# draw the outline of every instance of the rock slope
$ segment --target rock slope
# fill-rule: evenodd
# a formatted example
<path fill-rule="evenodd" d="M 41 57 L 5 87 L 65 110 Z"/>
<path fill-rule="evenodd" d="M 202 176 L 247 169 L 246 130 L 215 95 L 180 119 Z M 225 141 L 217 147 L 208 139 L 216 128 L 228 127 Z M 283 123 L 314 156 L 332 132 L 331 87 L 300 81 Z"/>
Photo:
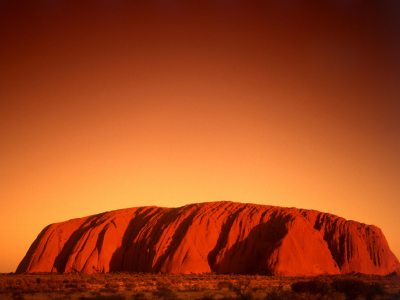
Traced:
<path fill-rule="evenodd" d="M 262 205 L 227 202 L 212 202 L 187 205 L 179 208 L 143 207 L 124 209 L 48 225 L 38 236 L 17 268 L 17 273 L 50 272 L 77 272 L 88 273 L 122 271 L 174 273 L 201 273 L 205 272 L 259 274 L 290 276 L 349 273 L 354 272 L 383 275 L 388 274 L 398 269 L 400 265 L 397 259 L 390 249 L 382 232 L 378 227 L 347 220 L 334 215 L 311 210 Z"/>

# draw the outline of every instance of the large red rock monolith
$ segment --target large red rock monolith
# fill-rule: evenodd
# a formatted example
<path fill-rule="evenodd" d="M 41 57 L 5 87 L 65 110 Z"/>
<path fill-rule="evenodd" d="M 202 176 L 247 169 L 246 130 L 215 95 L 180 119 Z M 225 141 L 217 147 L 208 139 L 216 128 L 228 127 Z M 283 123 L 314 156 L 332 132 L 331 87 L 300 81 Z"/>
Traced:
<path fill-rule="evenodd" d="M 396 271 L 400 266 L 399 262 L 390 249 L 382 231 L 377 227 L 343 219 L 337 216 L 312 210 L 230 202 L 212 202 L 187 205 L 179 208 L 142 207 L 119 210 L 49 225 L 38 236 L 17 268 L 17 273 L 50 272 L 76 272 L 87 273 L 121 271 L 175 273 L 201 273 L 205 272 L 259 274 L 290 276 L 349 273 L 354 272 L 383 275 Z"/>

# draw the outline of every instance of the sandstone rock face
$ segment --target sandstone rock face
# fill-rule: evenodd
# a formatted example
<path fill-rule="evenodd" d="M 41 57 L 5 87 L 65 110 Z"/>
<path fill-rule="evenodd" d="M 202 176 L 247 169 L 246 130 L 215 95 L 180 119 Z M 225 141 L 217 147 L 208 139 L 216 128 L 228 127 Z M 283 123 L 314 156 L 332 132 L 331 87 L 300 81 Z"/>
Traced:
<path fill-rule="evenodd" d="M 17 268 L 17 273 L 48 272 L 78 272 L 87 273 L 121 271 L 175 273 L 201 273 L 205 272 L 259 274 L 290 276 L 349 273 L 354 272 L 383 275 L 396 271 L 400 266 L 380 229 L 375 226 L 351 221 L 329 214 L 311 210 L 229 202 L 213 202 L 187 205 L 179 208 L 143 207 L 118 210 L 50 225 L 43 229 Z"/>

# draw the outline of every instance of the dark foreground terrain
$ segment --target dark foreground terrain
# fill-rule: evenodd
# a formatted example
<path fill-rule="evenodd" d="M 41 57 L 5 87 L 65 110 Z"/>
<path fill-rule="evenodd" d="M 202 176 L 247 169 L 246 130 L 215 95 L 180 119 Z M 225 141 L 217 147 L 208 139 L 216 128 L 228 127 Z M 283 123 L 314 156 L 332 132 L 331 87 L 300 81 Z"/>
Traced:
<path fill-rule="evenodd" d="M 271 276 L 247 275 L 194 274 L 186 275 L 135 273 L 106 273 L 89 275 L 67 274 L 0 274 L 0 299 L 18 299 L 33 300 L 37 299 L 82 300 L 96 299 L 100 300 L 144 300 L 148 299 L 173 300 L 185 299 L 218 300 L 256 300 L 305 299 L 316 300 L 329 299 L 336 300 L 367 299 L 400 299 L 400 277 L 396 276 L 339 275 L 335 276 L 300 277 L 275 277 Z"/>

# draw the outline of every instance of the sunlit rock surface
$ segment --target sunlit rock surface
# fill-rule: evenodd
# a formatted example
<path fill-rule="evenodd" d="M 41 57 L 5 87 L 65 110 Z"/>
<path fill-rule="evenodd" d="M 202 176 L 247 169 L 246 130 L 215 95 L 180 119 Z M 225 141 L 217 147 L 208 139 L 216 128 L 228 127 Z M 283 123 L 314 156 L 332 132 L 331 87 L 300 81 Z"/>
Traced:
<path fill-rule="evenodd" d="M 312 210 L 230 202 L 211 202 L 187 205 L 179 208 L 143 207 L 124 209 L 67 221 L 50 225 L 43 229 L 17 268 L 17 273 L 48 272 L 77 272 L 88 273 L 122 271 L 174 273 L 201 273 L 206 272 L 259 274 L 289 276 L 350 273 L 355 272 L 383 275 L 393 272 L 400 267 L 398 260 L 392 252 L 381 230 L 375 226 L 346 220 L 337 216 Z"/>

